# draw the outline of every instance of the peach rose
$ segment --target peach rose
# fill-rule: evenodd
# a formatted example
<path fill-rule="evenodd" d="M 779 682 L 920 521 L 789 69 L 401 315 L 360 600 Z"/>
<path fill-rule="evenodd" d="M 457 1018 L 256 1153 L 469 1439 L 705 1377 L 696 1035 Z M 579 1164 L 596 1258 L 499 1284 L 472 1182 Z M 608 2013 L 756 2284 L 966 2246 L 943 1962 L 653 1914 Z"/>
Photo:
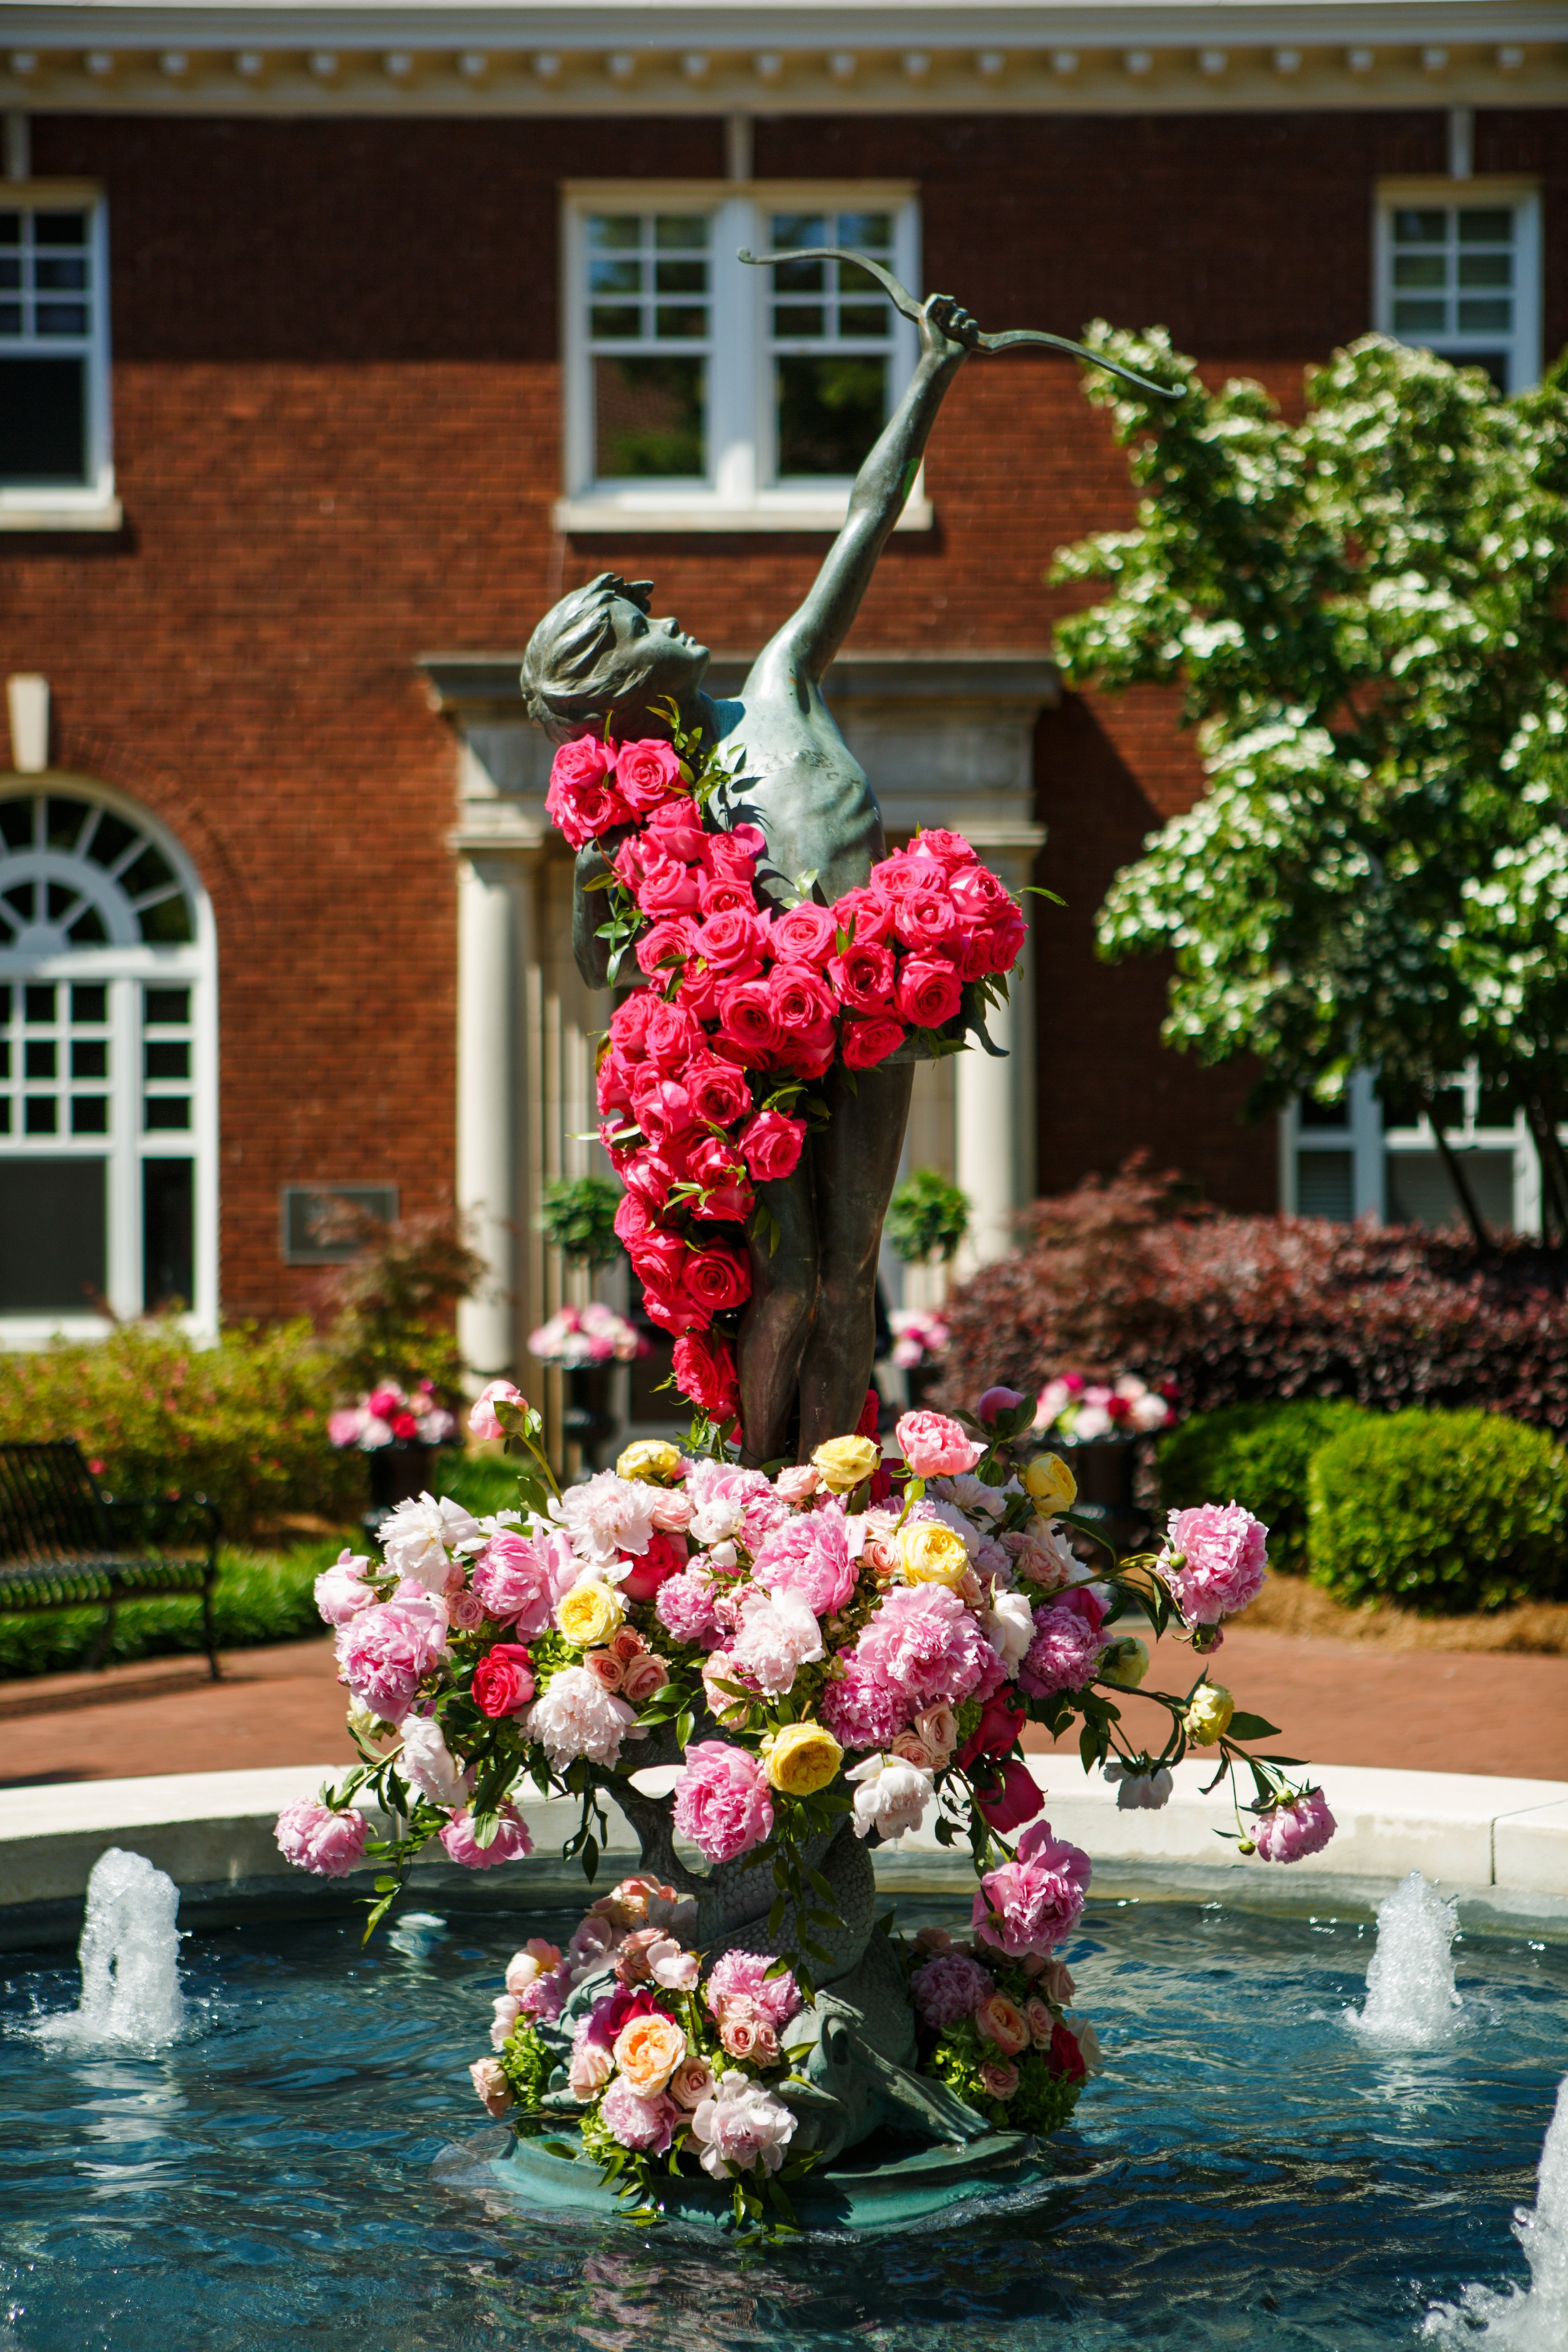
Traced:
<path fill-rule="evenodd" d="M 690 1498 L 679 1491 L 659 1493 L 652 1503 L 650 1516 L 653 1528 L 666 1533 L 685 1533 L 696 1513 L 696 1507 Z"/>
<path fill-rule="evenodd" d="M 630 2019 L 615 2042 L 613 2053 L 616 2063 L 629 2088 L 641 2097 L 652 2097 L 664 2091 L 673 2073 L 689 2053 L 686 2035 L 675 2021 L 659 2011 Z"/>
<path fill-rule="evenodd" d="M 897 1543 L 889 1536 L 869 1537 L 862 1546 L 861 1561 L 869 1565 L 879 1580 L 888 1581 L 896 1574 L 901 1563 Z"/>
<path fill-rule="evenodd" d="M 917 1933 L 914 1940 L 918 1948 L 926 1953 L 934 1953 L 951 1948 L 954 1940 L 950 1931 L 940 1927 L 929 1926 L 921 1928 Z"/>
<path fill-rule="evenodd" d="M 677 2105 L 689 2113 L 714 2093 L 714 2078 L 710 2068 L 705 2060 L 698 2056 L 689 2056 L 677 2067 L 668 2083 L 668 2094 Z"/>
<path fill-rule="evenodd" d="M 582 1659 L 582 1665 L 604 1689 L 609 1692 L 618 1692 L 622 1687 L 624 1674 L 621 1664 L 608 1649 L 588 1651 Z"/>
<path fill-rule="evenodd" d="M 1075 1983 L 1065 1963 L 1058 1959 L 1053 1958 L 1045 1961 L 1036 1974 L 1037 1982 L 1045 1997 L 1065 2010 L 1075 1997 Z"/>
<path fill-rule="evenodd" d="M 891 1744 L 891 1754 L 922 1770 L 930 1771 L 935 1769 L 936 1759 L 917 1732 L 907 1728 L 896 1736 Z"/>
<path fill-rule="evenodd" d="M 1019 2088 L 1020 2078 L 1017 2067 L 1003 2062 L 988 2061 L 980 2068 L 981 2084 L 989 2096 L 999 2101 L 1009 2100 Z"/>
<path fill-rule="evenodd" d="M 559 1948 L 541 1938 L 530 1938 L 521 1949 L 513 1955 L 507 1967 L 504 1979 L 508 1993 L 520 1995 L 542 1974 L 553 1969 L 560 1965 L 561 1954 Z"/>
<path fill-rule="evenodd" d="M 633 1627 L 624 1626 L 616 1633 L 606 1646 L 610 1654 L 625 1666 L 646 1652 L 648 1645 L 643 1635 Z"/>
<path fill-rule="evenodd" d="M 952 1707 L 944 1704 L 940 1704 L 924 1711 L 915 1717 L 914 1727 L 939 1764 L 946 1760 L 957 1743 L 958 1734 L 956 1717 Z"/>
<path fill-rule="evenodd" d="M 1056 2020 L 1046 2001 L 1037 1997 L 1033 1997 L 1026 2002 L 1024 2013 L 1029 2027 L 1032 2042 L 1036 2048 L 1045 2048 L 1049 2046 Z"/>
<path fill-rule="evenodd" d="M 652 1947 L 665 1940 L 662 1930 L 656 1927 L 644 1927 L 628 1933 L 616 1957 L 615 1973 L 621 1982 L 627 1985 L 647 1981 L 651 1977 L 650 1951 Z"/>
<path fill-rule="evenodd" d="M 484 2058 L 471 2063 L 469 2070 L 475 2091 L 492 2117 L 498 2118 L 507 2113 L 514 2103 L 514 2094 L 499 2058 Z"/>
<path fill-rule="evenodd" d="M 628 1704 L 639 1708 L 658 1691 L 664 1688 L 668 1680 L 668 1663 L 653 1654 L 635 1658 L 626 1667 L 622 1680 L 622 1693 Z"/>
<path fill-rule="evenodd" d="M 1028 2048 L 1032 2038 L 1029 2024 L 1023 2011 L 1005 1994 L 993 1993 L 974 2012 L 974 2022 L 982 2037 L 991 2042 L 1006 2056 L 1011 2057 Z"/>

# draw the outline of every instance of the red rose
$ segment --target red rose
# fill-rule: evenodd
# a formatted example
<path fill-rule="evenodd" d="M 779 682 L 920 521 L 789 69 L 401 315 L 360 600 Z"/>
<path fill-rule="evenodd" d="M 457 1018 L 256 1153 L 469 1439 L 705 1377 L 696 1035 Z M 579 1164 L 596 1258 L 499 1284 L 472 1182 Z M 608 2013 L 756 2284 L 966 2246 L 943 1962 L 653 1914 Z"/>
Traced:
<path fill-rule="evenodd" d="M 765 982 L 776 1019 L 787 1040 L 816 1027 L 826 1020 L 831 1020 L 837 1009 L 833 996 L 819 972 L 807 965 L 780 961 L 770 970 Z"/>
<path fill-rule="evenodd" d="M 900 1012 L 914 1025 L 933 1030 L 953 1017 L 962 1007 L 962 987 L 951 963 L 932 957 L 910 956 L 900 964 L 896 987 L 896 999 Z"/>
<path fill-rule="evenodd" d="M 644 835 L 651 849 L 660 850 L 689 864 L 696 862 L 706 866 L 708 839 L 694 804 L 686 797 L 668 800 L 654 811 Z"/>
<path fill-rule="evenodd" d="M 1016 1758 L 994 1765 L 984 1778 L 975 1775 L 973 1780 L 974 1801 L 991 1830 L 1004 1835 L 1043 1811 L 1044 1797 L 1026 1764 Z"/>
<path fill-rule="evenodd" d="M 784 1180 L 793 1174 L 799 1161 L 806 1132 L 806 1121 L 773 1110 L 758 1112 L 742 1129 L 737 1141 L 752 1179 L 760 1182 Z"/>
<path fill-rule="evenodd" d="M 843 955 L 833 958 L 827 965 L 828 979 L 846 1006 L 866 1013 L 879 1013 L 889 1007 L 893 992 L 895 970 L 892 953 L 884 944 L 857 940 Z"/>
<path fill-rule="evenodd" d="M 685 1538 L 657 1530 L 651 1536 L 646 1552 L 639 1558 L 632 1558 L 630 1572 L 616 1588 L 624 1599 L 643 1602 L 653 1598 L 660 1584 L 685 1567 L 688 1550 Z"/>
<path fill-rule="evenodd" d="M 691 1109 L 686 1088 L 678 1078 L 661 1075 L 651 1063 L 643 1065 L 635 1075 L 632 1088 L 632 1103 L 637 1124 L 649 1141 L 658 1141 L 678 1133 L 693 1123 Z"/>
<path fill-rule="evenodd" d="M 726 1344 L 689 1337 L 679 1339 L 673 1352 L 674 1371 L 680 1392 L 717 1421 L 731 1419 L 739 1409 L 739 1388 L 733 1355 Z"/>
<path fill-rule="evenodd" d="M 711 1315 L 740 1306 L 752 1294 L 751 1265 L 740 1253 L 715 1247 L 692 1253 L 686 1265 L 683 1286 L 693 1299 L 701 1303 Z"/>
<path fill-rule="evenodd" d="M 627 1189 L 617 1206 L 614 1220 L 614 1229 L 626 1248 L 655 1230 L 648 1202 L 636 1192 Z"/>
<path fill-rule="evenodd" d="M 726 972 L 742 967 L 758 968 L 769 943 L 767 929 L 754 908 L 734 908 L 709 916 L 698 932 L 697 950 L 709 963 Z"/>
<path fill-rule="evenodd" d="M 754 894 L 750 882 L 728 875 L 707 878 L 700 887 L 700 908 L 704 917 L 729 911 L 755 912 Z"/>
<path fill-rule="evenodd" d="M 751 1088 L 742 1072 L 734 1064 L 707 1055 L 686 1072 L 686 1084 L 694 1118 L 710 1125 L 728 1128 L 750 1110 L 752 1100 Z"/>
<path fill-rule="evenodd" d="M 973 865 L 977 862 L 977 853 L 963 836 L 940 828 L 922 829 L 917 835 L 913 846 L 914 853 L 937 860 L 951 869 Z"/>
<path fill-rule="evenodd" d="M 648 989 L 637 989 L 616 1008 L 609 1024 L 609 1035 L 613 1045 L 629 1063 L 645 1057 L 647 1024 L 659 1000 Z"/>
<path fill-rule="evenodd" d="M 698 906 L 698 884 L 694 872 L 680 860 L 655 850 L 644 856 L 644 871 L 636 893 L 639 909 L 653 920 L 689 913 Z"/>
<path fill-rule="evenodd" d="M 965 1770 L 977 1756 L 1004 1756 L 1016 1744 L 1026 1719 L 1023 1701 L 1015 1688 L 1008 1685 L 986 1702 L 976 1729 L 959 1749 L 958 1762 Z"/>
<path fill-rule="evenodd" d="M 472 1697 L 482 1713 L 495 1719 L 518 1713 L 532 1700 L 536 1689 L 529 1649 L 517 1643 L 497 1643 L 477 1665 L 472 1681 Z"/>
<path fill-rule="evenodd" d="M 719 1021 L 720 1034 L 733 1043 L 752 1062 L 760 1061 L 783 1046 L 784 1034 L 767 982 L 760 980 L 735 983 L 721 988 Z"/>
<path fill-rule="evenodd" d="M 697 926 L 687 918 L 675 917 L 653 923 L 637 940 L 636 954 L 637 964 L 647 978 L 667 977 L 670 967 L 682 961 L 695 950 Z"/>
<path fill-rule="evenodd" d="M 924 889 L 909 893 L 899 900 L 895 927 L 901 940 L 913 950 L 941 949 L 962 929 L 959 915 L 945 889 Z"/>
<path fill-rule="evenodd" d="M 670 743 L 656 740 L 645 740 L 620 745 L 615 761 L 616 787 L 635 812 L 644 815 L 654 810 L 672 793 L 685 790 L 679 756 Z"/>
<path fill-rule="evenodd" d="M 703 1042 L 697 1024 L 689 1013 L 676 1006 L 657 1004 L 647 1017 L 646 1027 L 647 1056 L 667 1072 L 681 1070 L 700 1051 Z"/>
<path fill-rule="evenodd" d="M 907 1034 L 905 1024 L 889 1015 L 879 1014 L 844 1024 L 843 1059 L 847 1069 L 870 1068 L 882 1061 L 902 1043 Z"/>
<path fill-rule="evenodd" d="M 850 935 L 854 947 L 883 944 L 889 937 L 893 927 L 893 906 L 887 894 L 870 886 L 854 888 L 836 902 L 833 911 L 837 928 Z"/>
<path fill-rule="evenodd" d="M 416 1438 L 418 1433 L 418 1421 L 411 1412 L 405 1409 L 393 1412 L 390 1424 L 394 1438 L 406 1441 Z"/>
<path fill-rule="evenodd" d="M 1085 2080 L 1087 2072 L 1078 2042 L 1063 2023 L 1058 2022 L 1054 2026 L 1047 2056 L 1047 2070 L 1054 2076 L 1074 2082 Z"/>
<path fill-rule="evenodd" d="M 837 927 L 832 909 L 805 902 L 777 918 L 773 925 L 773 947 L 776 956 L 820 967 L 834 952 Z"/>
<path fill-rule="evenodd" d="M 688 1249 L 679 1234 L 653 1228 L 627 1246 L 635 1273 L 646 1287 L 671 1296 L 681 1286 Z"/>

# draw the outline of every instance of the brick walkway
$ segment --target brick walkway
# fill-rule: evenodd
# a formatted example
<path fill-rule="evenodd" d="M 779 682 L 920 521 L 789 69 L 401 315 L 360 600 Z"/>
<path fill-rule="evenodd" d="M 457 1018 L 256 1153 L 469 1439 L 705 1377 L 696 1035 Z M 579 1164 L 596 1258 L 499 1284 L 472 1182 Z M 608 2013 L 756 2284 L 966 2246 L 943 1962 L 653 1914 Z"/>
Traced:
<path fill-rule="evenodd" d="M 1281 1727 L 1278 1749 L 1315 1762 L 1568 1779 L 1568 1657 L 1384 1652 L 1337 1641 L 1237 1630 L 1212 1665 L 1242 1705 Z M 185 1771 L 352 1760 L 330 1638 L 232 1654 L 225 1659 L 226 1681 L 214 1685 L 201 1659 L 153 1659 L 92 1675 L 57 1676 L 0 1685 L 0 1787 Z M 1130 1701 L 1124 1717 L 1135 1738 L 1154 1711 Z M 1189 1654 L 1173 1647 L 1166 1678 L 1174 1688 Z"/>

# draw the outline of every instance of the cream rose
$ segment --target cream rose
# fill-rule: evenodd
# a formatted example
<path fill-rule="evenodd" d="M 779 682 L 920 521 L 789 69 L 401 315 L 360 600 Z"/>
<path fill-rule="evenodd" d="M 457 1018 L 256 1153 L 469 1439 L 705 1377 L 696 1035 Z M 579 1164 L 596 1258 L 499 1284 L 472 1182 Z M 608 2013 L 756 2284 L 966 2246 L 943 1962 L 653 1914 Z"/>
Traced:
<path fill-rule="evenodd" d="M 625 1480 L 666 1486 L 680 1476 L 683 1458 L 675 1445 L 663 1441 L 643 1440 L 634 1442 L 624 1450 L 616 1464 L 616 1475 Z"/>
<path fill-rule="evenodd" d="M 554 1612 L 557 1628 L 568 1642 L 585 1649 L 603 1643 L 623 1624 L 625 1612 L 615 1591 L 591 1579 L 570 1589 L 558 1602 Z"/>
<path fill-rule="evenodd" d="M 786 1794 L 802 1797 L 811 1795 L 828 1785 L 837 1773 L 844 1751 L 837 1741 L 819 1725 L 807 1720 L 784 1727 L 763 1744 L 763 1757 L 765 1778 L 773 1787 Z"/>
<path fill-rule="evenodd" d="M 658 2011 L 631 2019 L 623 2028 L 612 2047 L 615 2061 L 628 2086 L 640 2096 L 652 2097 L 664 2091 L 672 2074 L 689 2054 L 686 2035 L 674 2020 Z"/>
<path fill-rule="evenodd" d="M 1187 1704 L 1185 1715 L 1185 1727 L 1188 1738 L 1196 1746 L 1215 1745 L 1228 1728 L 1234 1711 L 1234 1698 L 1224 1686 L 1202 1684 L 1193 1694 Z"/>
<path fill-rule="evenodd" d="M 835 1494 L 848 1494 L 872 1475 L 882 1461 L 881 1446 L 876 1440 L 851 1434 L 826 1442 L 816 1449 L 810 1460 L 826 1486 Z"/>
<path fill-rule="evenodd" d="M 1022 1475 L 1022 1484 L 1036 1504 L 1039 1516 L 1047 1518 L 1058 1511 L 1070 1508 L 1077 1498 L 1078 1489 L 1075 1476 L 1064 1459 L 1058 1454 L 1045 1452 L 1034 1457 L 1026 1466 Z"/>
<path fill-rule="evenodd" d="M 912 1520 L 904 1527 L 898 1538 L 901 1564 L 906 1579 L 912 1583 L 933 1582 L 954 1590 L 963 1584 L 968 1570 L 968 1552 L 960 1535 L 941 1522 Z"/>

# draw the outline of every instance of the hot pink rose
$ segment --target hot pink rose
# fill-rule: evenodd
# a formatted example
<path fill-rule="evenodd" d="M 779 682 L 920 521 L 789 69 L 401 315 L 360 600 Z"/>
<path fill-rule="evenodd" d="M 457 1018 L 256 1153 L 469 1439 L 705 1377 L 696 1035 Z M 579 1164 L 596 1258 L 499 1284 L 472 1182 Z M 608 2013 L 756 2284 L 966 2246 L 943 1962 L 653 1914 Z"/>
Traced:
<path fill-rule="evenodd" d="M 293 1866 L 324 1877 L 340 1877 L 353 1870 L 361 1861 L 369 1827 L 363 1814 L 353 1809 L 337 1812 L 314 1800 L 301 1799 L 285 1808 L 277 1820 L 275 1837 L 279 1849 Z"/>
<path fill-rule="evenodd" d="M 632 1102 L 637 1123 L 649 1140 L 657 1143 L 679 1135 L 693 1124 L 689 1100 L 683 1080 L 660 1069 L 650 1061 L 637 1067 L 632 1082 Z"/>
<path fill-rule="evenodd" d="M 748 1852 L 770 1835 L 774 1822 L 773 1803 L 760 1761 L 747 1751 L 718 1741 L 703 1741 L 688 1749 L 682 1776 L 677 1784 L 674 1820 L 678 1832 L 693 1840 L 708 1861 L 717 1864 Z"/>
<path fill-rule="evenodd" d="M 633 1562 L 630 1572 L 618 1588 L 625 1599 L 641 1602 L 653 1598 L 661 1584 L 685 1568 L 688 1549 L 683 1538 L 666 1532 L 656 1532 L 650 1536 L 646 1551 Z"/>
<path fill-rule="evenodd" d="M 893 926 L 893 904 L 888 894 L 875 886 L 864 886 L 847 893 L 836 902 L 833 911 L 837 928 L 851 934 L 854 948 L 884 944 L 891 938 Z"/>
<path fill-rule="evenodd" d="M 765 982 L 776 1020 L 787 1041 L 816 1030 L 823 1023 L 831 1021 L 837 1006 L 823 977 L 810 966 L 795 962 L 777 962 L 770 970 Z"/>
<path fill-rule="evenodd" d="M 875 1015 L 844 1024 L 843 1056 L 846 1066 L 854 1069 L 870 1068 L 882 1062 L 904 1042 L 907 1032 L 904 1024 L 887 1015 Z"/>
<path fill-rule="evenodd" d="M 616 1007 L 610 1019 L 609 1034 L 612 1045 L 630 1063 L 645 1057 L 647 1027 L 659 1001 L 648 989 L 638 989 Z"/>
<path fill-rule="evenodd" d="M 978 860 L 949 874 L 945 884 L 952 903 L 970 928 L 990 922 L 1014 903 L 1000 878 Z"/>
<path fill-rule="evenodd" d="M 644 835 L 648 843 L 688 864 L 700 862 L 706 866 L 708 839 L 694 803 L 683 792 L 657 807 L 649 817 Z"/>
<path fill-rule="evenodd" d="M 471 1686 L 474 1702 L 487 1717 L 497 1719 L 520 1713 L 534 1697 L 535 1683 L 529 1650 L 516 1643 L 496 1643 L 476 1667 Z"/>
<path fill-rule="evenodd" d="M 832 909 L 805 902 L 775 919 L 773 928 L 773 950 L 776 957 L 816 966 L 825 965 L 835 950 L 837 925 Z"/>
<path fill-rule="evenodd" d="M 769 945 L 767 926 L 755 910 L 737 908 L 710 914 L 698 931 L 697 950 L 709 964 L 723 973 L 741 972 L 749 977 L 758 971 Z"/>
<path fill-rule="evenodd" d="M 744 823 L 727 831 L 704 835 L 704 853 L 712 875 L 737 875 L 748 881 L 757 861 L 766 851 L 766 838 L 759 827 Z"/>
<path fill-rule="evenodd" d="M 901 940 L 917 953 L 940 952 L 949 946 L 962 929 L 960 918 L 944 887 L 922 888 L 904 895 L 898 903 L 897 931 Z"/>
<path fill-rule="evenodd" d="M 698 883 L 695 871 L 677 858 L 658 852 L 644 852 L 642 877 L 636 892 L 638 908 L 653 920 L 692 914 L 698 906 Z"/>
<path fill-rule="evenodd" d="M 922 954 L 906 956 L 900 968 L 895 992 L 898 1009 L 912 1025 L 931 1029 L 941 1027 L 962 1009 L 962 986 L 951 962 Z"/>
<path fill-rule="evenodd" d="M 977 1937 L 1016 1959 L 1035 1952 L 1045 1956 L 1072 1932 L 1082 1912 L 1091 1871 L 1089 1858 L 1079 1848 L 1054 1837 L 1047 1822 L 1036 1822 L 1024 1831 L 1016 1846 L 1016 1859 L 983 1876 L 973 1902 L 972 1920 Z"/>
<path fill-rule="evenodd" d="M 710 1343 L 691 1335 L 677 1339 L 673 1360 L 675 1375 L 679 1392 L 718 1422 L 730 1421 L 739 1411 L 739 1386 L 733 1353 L 723 1342 Z"/>
<path fill-rule="evenodd" d="M 466 1808 L 453 1815 L 440 1832 L 439 1841 L 451 1861 L 468 1869 L 482 1870 L 528 1856 L 532 1851 L 532 1839 L 526 1823 L 510 1803 L 500 1807 L 496 1836 L 489 1846 L 479 1847 L 474 1836 L 471 1814 Z"/>
<path fill-rule="evenodd" d="M 545 808 L 572 847 L 579 848 L 598 834 L 631 818 L 631 808 L 607 783 L 612 755 L 607 746 L 593 736 L 583 736 L 559 748 L 554 755 Z"/>
<path fill-rule="evenodd" d="M 684 789 L 679 756 L 670 743 L 657 740 L 643 740 L 620 745 L 615 757 L 616 785 L 635 812 L 646 815 L 674 793 Z"/>
<path fill-rule="evenodd" d="M 883 944 L 858 940 L 843 955 L 834 958 L 827 966 L 828 977 L 845 1004 L 857 1011 L 870 1013 L 881 1013 L 890 1005 L 896 971 L 892 952 Z"/>
<path fill-rule="evenodd" d="M 668 970 L 695 952 L 698 927 L 687 918 L 678 915 L 653 922 L 637 940 L 635 953 L 639 969 L 648 979 L 668 977 Z"/>
<path fill-rule="evenodd" d="M 719 1003 L 719 1033 L 736 1046 L 750 1064 L 763 1060 L 782 1049 L 784 1034 L 767 981 L 739 982 L 721 988 Z"/>
<path fill-rule="evenodd" d="M 649 1013 L 645 1032 L 647 1057 L 665 1071 L 683 1074 L 702 1044 L 701 1034 L 691 1015 L 678 1006 L 659 1003 Z"/>
<path fill-rule="evenodd" d="M 806 1131 L 806 1122 L 774 1109 L 757 1112 L 741 1131 L 738 1141 L 747 1167 L 756 1182 L 778 1181 L 792 1175 L 800 1160 Z"/>
<path fill-rule="evenodd" d="M 986 1449 L 967 1436 L 960 1424 L 950 1418 L 932 1412 L 918 1412 L 901 1415 L 895 1427 L 895 1440 L 911 1475 L 923 1478 L 961 1475 L 972 1470 Z"/>
<path fill-rule="evenodd" d="M 751 882 L 734 876 L 725 875 L 707 878 L 700 887 L 700 908 L 704 917 L 737 909 L 749 913 L 756 912 L 753 889 Z"/>
<path fill-rule="evenodd" d="M 709 1125 L 728 1128 L 745 1116 L 752 1105 L 751 1087 L 742 1071 L 734 1063 L 706 1054 L 689 1065 L 683 1074 L 694 1119 Z"/>

